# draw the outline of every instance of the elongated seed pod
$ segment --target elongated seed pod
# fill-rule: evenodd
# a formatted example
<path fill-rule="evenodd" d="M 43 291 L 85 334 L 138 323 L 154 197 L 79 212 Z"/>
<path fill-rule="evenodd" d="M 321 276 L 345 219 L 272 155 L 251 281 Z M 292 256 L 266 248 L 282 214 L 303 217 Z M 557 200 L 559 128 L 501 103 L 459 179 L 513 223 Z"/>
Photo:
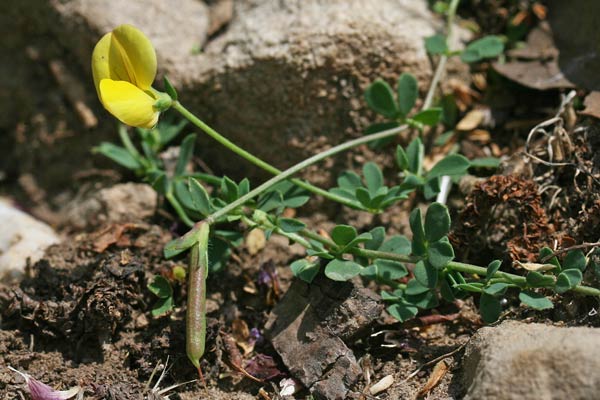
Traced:
<path fill-rule="evenodd" d="M 186 317 L 186 350 L 188 357 L 194 366 L 199 370 L 200 360 L 203 355 L 205 350 L 206 330 L 206 280 L 208 272 L 208 240 L 210 227 L 208 223 L 201 222 L 199 228 L 199 234 L 198 241 L 191 248 L 191 254 L 189 268 L 188 291 Z"/>

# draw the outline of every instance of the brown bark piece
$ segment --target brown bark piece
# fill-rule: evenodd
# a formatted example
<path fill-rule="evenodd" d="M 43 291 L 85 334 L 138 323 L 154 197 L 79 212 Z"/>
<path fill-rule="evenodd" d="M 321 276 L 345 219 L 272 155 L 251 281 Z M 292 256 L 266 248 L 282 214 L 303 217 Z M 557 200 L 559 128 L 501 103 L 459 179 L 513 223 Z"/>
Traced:
<path fill-rule="evenodd" d="M 351 387 L 360 376 L 361 370 L 352 352 L 344 342 L 355 338 L 363 332 L 373 320 L 379 316 L 382 308 L 378 295 L 367 289 L 350 282 L 336 282 L 319 275 L 311 285 L 299 280 L 294 282 L 285 296 L 272 312 L 266 327 L 268 336 L 290 372 L 308 388 L 316 398 L 327 399 L 346 399 Z"/>

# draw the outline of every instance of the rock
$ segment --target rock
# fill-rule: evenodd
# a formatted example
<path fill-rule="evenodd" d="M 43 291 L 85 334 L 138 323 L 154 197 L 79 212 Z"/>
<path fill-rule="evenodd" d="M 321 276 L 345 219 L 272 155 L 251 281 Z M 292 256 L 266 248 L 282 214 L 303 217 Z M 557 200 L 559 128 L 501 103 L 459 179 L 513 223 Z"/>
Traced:
<path fill-rule="evenodd" d="M 155 212 L 157 205 L 157 195 L 153 188 L 147 184 L 125 183 L 102 189 L 96 192 L 86 193 L 78 196 L 63 208 L 63 224 L 77 230 L 81 230 L 91 228 L 96 229 L 100 225 L 108 223 L 136 222 L 151 217 Z"/>
<path fill-rule="evenodd" d="M 42 222 L 37 220 L 0 199 L 0 221 L 2 221 L 2 229 L 0 229 L 0 282 L 7 282 L 17 280 L 22 277 L 25 268 L 28 262 L 33 264 L 39 260 L 44 255 L 44 251 L 50 246 L 60 242 L 60 239 L 51 227 Z"/>
<path fill-rule="evenodd" d="M 600 332 L 598 328 L 577 327 L 573 328 L 555 327 L 542 324 L 527 324 L 514 321 L 506 321 L 498 326 L 481 328 L 471 339 L 465 350 L 462 382 L 464 387 L 468 389 L 465 399 L 527 400 L 550 399 L 597 399 L 600 382 Z"/>
<path fill-rule="evenodd" d="M 310 286 L 297 278 L 284 297 L 273 310 L 266 325 L 267 335 L 293 376 L 302 382 L 317 399 L 348 399 L 350 389 L 361 373 L 361 369 L 350 349 L 345 345 L 344 341 L 351 341 L 367 328 L 371 322 L 380 315 L 382 308 L 379 297 L 369 289 L 357 286 L 350 282 L 334 282 L 319 274 Z"/>
<path fill-rule="evenodd" d="M 364 89 L 378 76 L 394 83 L 401 72 L 412 72 L 420 80 L 422 93 L 426 90 L 432 67 L 423 45 L 424 38 L 435 33 L 440 21 L 431 14 L 424 0 L 384 0 L 369 2 L 361 0 L 242 0 L 234 2 L 232 14 L 213 11 L 215 21 L 210 21 L 208 8 L 199 0 L 179 0 L 168 5 L 158 0 L 119 2 L 107 0 L 29 0 L 24 2 L 9 0 L 7 14 L 18 14 L 20 18 L 6 18 L 7 32 L 13 37 L 26 26 L 42 38 L 51 34 L 75 62 L 69 67 L 79 66 L 89 87 L 89 100 L 98 112 L 99 126 L 94 132 L 96 143 L 111 138 L 108 133 L 114 128 L 114 119 L 100 107 L 91 84 L 90 57 L 93 46 L 102 34 L 124 22 L 134 24 L 148 35 L 156 47 L 159 60 L 159 75 L 167 75 L 178 89 L 182 102 L 220 132 L 274 165 L 283 168 L 334 144 L 359 135 L 375 118 L 366 108 L 363 98 Z M 234 177 L 247 176 L 265 178 L 264 174 L 203 135 L 199 152 L 216 169 Z M 81 135 L 76 129 L 69 141 L 69 160 L 53 156 L 54 168 L 80 159 L 89 164 L 90 135 Z M 318 183 L 330 182 L 333 173 L 345 167 L 342 160 L 330 162 L 314 167 L 303 175 Z M 34 141 L 27 132 L 24 145 Z M 215 29 L 217 33 L 207 39 L 207 32 Z M 76 141 L 85 142 L 86 146 L 77 146 Z M 27 45 L 29 36 L 22 39 Z"/>

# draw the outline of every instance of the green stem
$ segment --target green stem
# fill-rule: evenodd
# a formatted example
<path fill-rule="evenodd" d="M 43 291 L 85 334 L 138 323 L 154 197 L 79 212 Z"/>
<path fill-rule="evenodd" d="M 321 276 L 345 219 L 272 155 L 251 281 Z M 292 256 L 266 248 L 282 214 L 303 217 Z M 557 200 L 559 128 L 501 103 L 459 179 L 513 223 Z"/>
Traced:
<path fill-rule="evenodd" d="M 399 127 L 358 138 L 341 144 L 308 158 L 297 164 L 289 168 L 270 179 L 243 196 L 207 217 L 206 220 L 211 224 L 217 220 L 278 183 L 289 178 L 301 170 L 322 160 L 332 156 L 338 153 L 362 144 L 392 136 L 408 127 L 404 125 Z"/>
<path fill-rule="evenodd" d="M 437 66 L 424 102 L 422 108 L 422 109 L 426 109 L 431 106 L 435 92 L 445 68 L 445 66 L 449 57 L 446 55 L 442 55 Z M 446 45 L 450 46 L 452 40 L 453 30 L 453 25 L 456 14 L 456 10 L 460 0 L 452 0 L 448 10 L 446 26 Z"/>
<path fill-rule="evenodd" d="M 165 197 L 169 202 L 181 220 L 189 227 L 193 227 L 195 224 L 187 215 L 185 211 L 177 199 L 176 199 L 171 191 L 167 191 L 165 194 Z"/>
<path fill-rule="evenodd" d="M 177 101 L 174 101 L 172 107 L 176 110 L 183 116 L 196 126 L 218 142 L 230 150 L 262 169 L 273 175 L 277 175 L 283 173 L 279 169 L 269 164 L 245 150 L 221 135 L 208 125 L 198 118 Z M 342 196 L 337 195 L 299 179 L 290 179 L 293 183 L 302 188 L 315 194 L 320 195 L 328 199 L 356 209 L 362 208 L 358 203 Z M 393 136 L 407 128 L 405 127 L 400 127 L 385 131 L 388 133 L 382 137 Z"/>

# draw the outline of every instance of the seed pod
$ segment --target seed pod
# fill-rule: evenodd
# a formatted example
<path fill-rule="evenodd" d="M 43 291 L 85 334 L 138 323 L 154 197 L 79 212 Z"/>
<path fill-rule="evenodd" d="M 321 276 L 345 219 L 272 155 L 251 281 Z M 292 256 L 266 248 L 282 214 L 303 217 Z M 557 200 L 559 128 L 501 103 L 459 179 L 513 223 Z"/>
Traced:
<path fill-rule="evenodd" d="M 192 245 L 188 275 L 188 292 L 186 318 L 186 350 L 188 357 L 194 366 L 199 369 L 200 363 L 200 359 L 203 355 L 205 350 L 206 330 L 206 280 L 208 272 L 208 242 L 210 227 L 208 223 L 201 222 L 199 228 L 198 241 Z"/>

